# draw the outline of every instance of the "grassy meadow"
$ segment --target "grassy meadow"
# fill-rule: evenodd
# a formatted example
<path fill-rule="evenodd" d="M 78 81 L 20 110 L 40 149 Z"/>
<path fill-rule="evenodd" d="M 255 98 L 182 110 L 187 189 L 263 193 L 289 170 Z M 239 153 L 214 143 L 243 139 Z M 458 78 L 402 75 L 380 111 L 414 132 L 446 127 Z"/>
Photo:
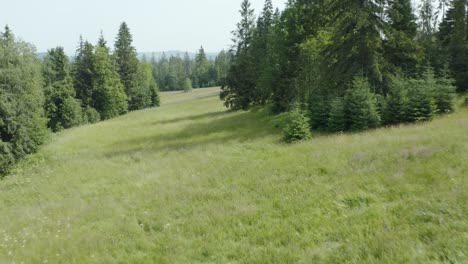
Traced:
<path fill-rule="evenodd" d="M 21 162 L 13 174 L 0 181 L 0 263 L 468 263 L 468 108 L 459 108 L 456 113 L 436 119 L 429 123 L 380 129 L 357 134 L 318 135 L 306 142 L 290 145 L 281 142 L 283 116 L 270 117 L 263 109 L 247 112 L 227 112 L 219 98 L 219 88 L 209 88 L 186 93 L 176 92 L 162 93 L 162 107 L 135 112 L 109 121 L 67 130 L 53 136 L 38 153 Z"/>

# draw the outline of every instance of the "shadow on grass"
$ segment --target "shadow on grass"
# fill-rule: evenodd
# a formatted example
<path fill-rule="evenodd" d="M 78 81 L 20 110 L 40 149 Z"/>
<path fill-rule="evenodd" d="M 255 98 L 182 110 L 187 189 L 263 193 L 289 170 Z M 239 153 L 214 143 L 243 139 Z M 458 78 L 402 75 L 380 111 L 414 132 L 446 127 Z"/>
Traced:
<path fill-rule="evenodd" d="M 184 117 L 157 122 L 153 125 L 160 125 L 190 120 L 196 122 L 187 125 L 181 130 L 157 135 L 135 138 L 129 140 L 123 141 L 108 147 L 109 151 L 105 152 L 106 158 L 116 158 L 124 156 L 130 156 L 161 151 L 169 151 L 186 150 L 211 144 L 220 144 L 227 143 L 231 141 L 240 142 L 244 142 L 272 135 L 279 135 L 281 132 L 281 122 L 283 121 L 281 116 L 271 116 L 264 110 L 258 110 L 249 112 L 230 112 L 222 111 Z M 207 118 L 217 118 L 207 121 L 202 120 Z"/>
<path fill-rule="evenodd" d="M 151 125 L 162 125 L 187 121 L 198 121 L 202 119 L 211 118 L 215 118 L 221 116 L 226 115 L 227 112 L 223 112 L 221 111 L 219 112 L 213 112 L 196 115 L 185 116 L 171 119 L 167 119 L 158 121 L 151 123 Z"/>

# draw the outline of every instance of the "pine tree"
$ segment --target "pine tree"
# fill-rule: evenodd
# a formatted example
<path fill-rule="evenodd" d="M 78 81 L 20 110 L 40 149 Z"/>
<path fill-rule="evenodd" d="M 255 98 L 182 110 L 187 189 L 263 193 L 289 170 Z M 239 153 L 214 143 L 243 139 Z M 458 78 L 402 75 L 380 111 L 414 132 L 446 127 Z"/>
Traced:
<path fill-rule="evenodd" d="M 138 61 L 136 49 L 132 45 L 133 38 L 127 25 L 124 21 L 120 26 L 117 38 L 115 42 L 114 53 L 114 57 L 116 62 L 117 68 L 121 81 L 124 86 L 129 102 L 129 109 L 138 109 L 137 105 L 133 105 L 133 102 L 140 100 L 138 99 L 134 99 L 132 96 L 137 93 L 133 90 L 137 89 L 137 85 Z"/>
<path fill-rule="evenodd" d="M 49 120 L 47 125 L 55 132 L 64 129 L 79 125 L 82 123 L 82 116 L 81 105 L 79 101 L 75 99 L 75 91 L 70 74 L 70 67 L 68 59 L 62 47 L 57 47 L 57 48 L 49 50 L 47 55 L 44 59 L 43 74 L 46 86 L 45 89 L 45 94 L 46 100 L 45 105 L 46 115 Z"/>

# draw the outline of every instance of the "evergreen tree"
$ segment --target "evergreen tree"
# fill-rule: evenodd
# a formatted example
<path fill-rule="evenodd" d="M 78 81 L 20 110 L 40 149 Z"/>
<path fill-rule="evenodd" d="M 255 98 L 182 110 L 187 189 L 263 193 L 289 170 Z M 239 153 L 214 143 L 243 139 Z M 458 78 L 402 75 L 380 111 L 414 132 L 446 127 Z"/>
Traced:
<path fill-rule="evenodd" d="M 73 77 L 74 86 L 76 93 L 76 98 L 80 100 L 84 109 L 91 105 L 92 97 L 94 92 L 93 83 L 94 67 L 93 69 L 94 57 L 94 49 L 93 45 L 86 41 L 85 42 L 81 36 L 78 48 L 73 66 Z"/>
<path fill-rule="evenodd" d="M 183 88 L 184 92 L 188 92 L 192 91 L 192 83 L 190 79 L 188 78 L 186 78 L 184 82 Z"/>
<path fill-rule="evenodd" d="M 289 143 L 298 142 L 296 141 L 306 140 L 311 137 L 310 126 L 310 121 L 306 114 L 302 111 L 299 105 L 295 105 L 289 115 L 288 119 L 287 124 L 283 132 L 284 136 L 284 140 Z"/>
<path fill-rule="evenodd" d="M 223 50 L 218 54 L 218 55 L 215 60 L 215 67 L 217 74 L 217 76 L 216 85 L 223 86 L 226 84 L 226 78 L 229 70 L 230 64 L 230 53 Z"/>
<path fill-rule="evenodd" d="M 82 116 L 81 105 L 79 101 L 75 99 L 75 92 L 70 74 L 70 67 L 68 59 L 62 47 L 57 47 L 59 48 L 49 50 L 47 55 L 44 59 L 43 75 L 45 80 L 45 94 L 46 100 L 45 105 L 46 115 L 49 120 L 47 125 L 55 132 L 64 129 L 79 125 L 82 123 Z"/>
<path fill-rule="evenodd" d="M 422 56 L 421 49 L 415 40 L 417 31 L 416 17 L 413 12 L 411 2 L 410 0 L 390 0 L 387 14 L 390 20 L 387 38 L 384 44 L 385 48 L 385 55 L 389 63 L 397 67 L 402 69 L 405 73 L 413 76 L 417 74 L 418 67 L 421 62 Z"/>
<path fill-rule="evenodd" d="M 328 130 L 331 132 L 342 132 L 346 130 L 346 123 L 345 108 L 345 104 L 343 98 L 339 97 L 331 101 L 330 111 L 329 115 L 328 124 Z"/>
<path fill-rule="evenodd" d="M 302 67 L 299 63 L 300 50 L 300 46 L 307 38 L 316 36 L 328 23 L 331 19 L 334 8 L 329 8 L 332 1 L 328 0 L 297 0 L 293 1 L 288 1 L 286 8 L 279 17 L 274 18 L 275 23 L 273 40 L 274 52 L 274 56 L 272 64 L 276 67 L 271 69 L 273 78 L 272 83 L 272 110 L 276 113 L 287 111 L 298 95 L 297 90 L 297 76 Z"/>
<path fill-rule="evenodd" d="M 234 52 L 231 63 L 231 66 L 226 79 L 226 84 L 223 88 L 220 96 L 222 100 L 224 100 L 227 107 L 234 109 L 248 109 L 252 103 L 253 93 L 256 86 L 255 61 L 251 53 L 251 49 L 253 34 L 255 29 L 254 20 L 254 11 L 249 0 L 243 0 L 241 6 L 240 15 L 241 13 L 241 20 L 237 25 L 237 29 L 233 32 Z"/>
<path fill-rule="evenodd" d="M 183 64 L 183 76 L 184 80 L 188 78 L 191 78 L 193 69 L 193 63 L 187 51 L 184 55 Z"/>
<path fill-rule="evenodd" d="M 257 70 L 256 68 L 257 81 L 253 98 L 254 104 L 265 104 L 270 98 L 272 93 L 273 77 L 273 47 L 272 43 L 273 39 L 274 13 L 273 6 L 271 0 L 266 0 L 264 6 L 263 10 L 257 21 L 257 25 L 253 41 L 253 49 L 252 54 L 256 59 Z"/>
<path fill-rule="evenodd" d="M 102 119 L 108 119 L 117 116 L 126 112 L 128 106 L 127 101 L 127 97 L 125 93 L 124 87 L 120 80 L 119 75 L 113 65 L 112 59 L 109 53 L 109 49 L 106 47 L 96 47 L 93 59 L 93 67 L 94 71 L 93 80 L 93 93 L 91 106 L 98 111 Z"/>
<path fill-rule="evenodd" d="M 167 84 L 167 77 L 169 74 L 169 69 L 170 69 L 169 65 L 169 61 L 168 61 L 166 56 L 164 52 L 158 64 L 158 79 L 157 77 L 158 86 L 162 89 L 160 90 L 165 91 L 170 90 L 170 88 Z"/>
<path fill-rule="evenodd" d="M 193 76 L 195 87 L 200 88 L 207 87 L 209 83 L 208 78 L 209 65 L 207 57 L 203 47 L 203 45 L 199 50 L 197 54 L 195 59 Z"/>
<path fill-rule="evenodd" d="M 40 64 L 36 57 L 35 50 L 30 44 L 21 41 L 17 41 L 7 25 L 3 33 L 0 32 L 0 175 L 7 173 L 16 160 L 23 158 L 25 155 L 36 151 L 39 145 L 43 143 L 47 134 L 46 121 L 43 108 L 44 104 L 43 84 Z"/>
<path fill-rule="evenodd" d="M 382 16 L 384 8 L 382 1 L 362 0 L 358 1 L 352 0 L 335 1 L 332 7 L 336 9 L 338 22 L 332 38 L 333 45 L 330 45 L 326 55 L 330 66 L 325 78 L 335 79 L 337 92 L 343 94 L 343 89 L 353 82 L 354 77 L 359 74 L 365 76 L 373 87 L 383 88 L 384 70 L 385 63 L 382 53 L 382 40 L 381 36 L 382 32 L 386 32 L 386 24 Z"/>
<path fill-rule="evenodd" d="M 354 79 L 352 88 L 347 91 L 345 98 L 345 114 L 347 123 L 346 128 L 351 131 L 358 131 L 377 127 L 380 122 L 380 117 L 377 108 L 375 95 L 371 92 L 371 88 L 366 78 L 358 77 Z"/>
<path fill-rule="evenodd" d="M 466 59 L 468 56 L 468 21 L 467 14 L 468 2 L 465 0 L 453 0 L 445 18 L 441 25 L 441 30 L 438 36 L 441 41 L 442 46 L 448 58 L 449 66 L 455 80 L 459 91 L 468 91 L 468 60 Z"/>
<path fill-rule="evenodd" d="M 139 93 L 133 90 L 137 89 L 137 79 L 138 67 L 139 61 L 138 61 L 136 49 L 132 45 L 133 38 L 127 25 L 124 21 L 120 26 L 114 49 L 114 55 L 117 67 L 117 72 L 119 73 L 120 79 L 125 89 L 129 102 L 129 109 L 138 109 L 138 106 L 134 105 L 133 106 L 133 102 L 139 101 L 139 99 L 134 99 L 132 96 Z"/>
<path fill-rule="evenodd" d="M 146 108 L 154 105 L 154 99 L 152 99 L 153 93 L 158 91 L 154 91 L 156 85 L 151 73 L 151 67 L 147 63 L 141 62 L 139 65 L 139 69 L 137 73 L 137 80 L 136 78 L 137 83 L 136 87 L 132 91 L 131 98 L 132 98 L 129 104 L 133 107 L 129 110 L 137 110 Z"/>
<path fill-rule="evenodd" d="M 407 94 L 407 84 L 405 79 L 402 76 L 398 75 L 393 78 L 392 83 L 388 94 L 386 98 L 386 106 L 383 112 L 382 120 L 384 124 L 389 125 L 393 125 L 401 123 L 407 121 L 406 114 L 408 101 Z"/>
<path fill-rule="evenodd" d="M 433 95 L 434 101 L 436 108 L 437 114 L 444 114 L 449 113 L 454 111 L 454 105 L 456 92 L 456 88 L 453 85 L 453 80 L 448 78 L 446 75 L 436 80 L 436 84 L 435 91 L 433 91 Z"/>
<path fill-rule="evenodd" d="M 408 100 L 406 112 L 406 118 L 408 122 L 426 121 L 432 119 L 436 109 L 431 93 L 435 89 L 436 83 L 432 75 L 426 71 L 424 79 L 414 79 L 408 81 Z"/>

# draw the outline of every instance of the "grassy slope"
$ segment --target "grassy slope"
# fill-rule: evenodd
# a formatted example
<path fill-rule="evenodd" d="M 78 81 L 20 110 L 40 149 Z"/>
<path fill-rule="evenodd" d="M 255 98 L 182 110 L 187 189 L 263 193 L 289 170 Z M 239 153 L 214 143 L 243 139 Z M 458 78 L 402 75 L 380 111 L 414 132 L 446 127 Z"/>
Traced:
<path fill-rule="evenodd" d="M 397 263 L 468 262 L 468 184 L 468 109 L 460 109 L 457 113 L 426 124 L 385 129 L 352 135 L 321 136 L 301 144 L 287 145 L 280 143 L 280 131 L 276 126 L 282 117 L 271 118 L 262 112 L 226 113 L 217 97 L 218 89 L 203 89 L 189 94 L 167 93 L 162 96 L 164 107 L 137 112 L 106 122 L 69 130 L 55 136 L 49 144 L 22 164 L 17 173 L 0 182 L 0 263 L 43 263 L 113 263 L 120 262 L 143 263 L 155 262 L 162 263 L 264 263 L 361 262 Z"/>

